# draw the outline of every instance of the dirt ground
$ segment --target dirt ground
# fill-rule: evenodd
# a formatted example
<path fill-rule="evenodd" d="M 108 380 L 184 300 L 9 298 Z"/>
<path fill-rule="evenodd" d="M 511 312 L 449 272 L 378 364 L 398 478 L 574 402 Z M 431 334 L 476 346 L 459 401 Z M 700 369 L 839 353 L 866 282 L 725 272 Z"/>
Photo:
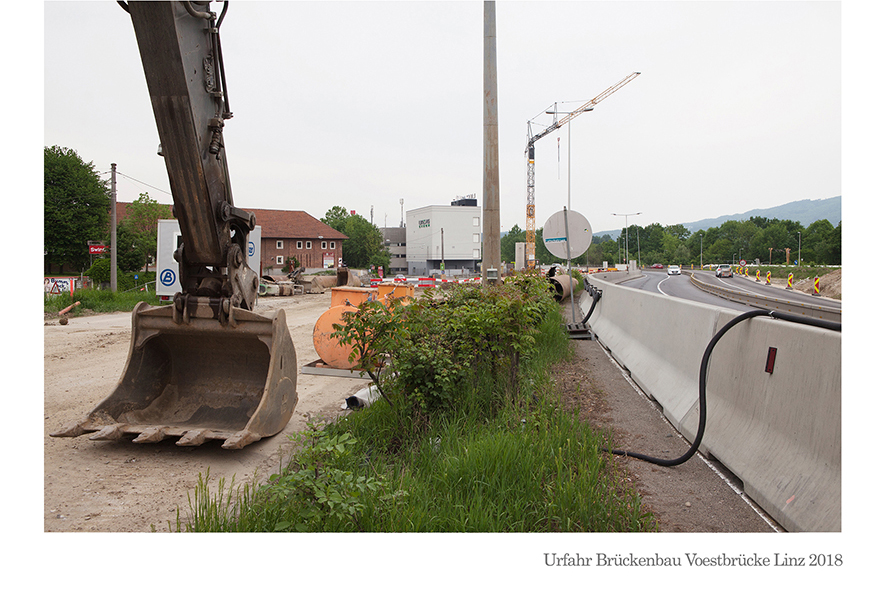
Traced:
<path fill-rule="evenodd" d="M 236 451 L 221 449 L 221 441 L 210 441 L 198 447 L 177 447 L 173 438 L 154 444 L 136 445 L 125 438 L 117 442 L 88 440 L 88 434 L 75 438 L 52 438 L 49 433 L 83 417 L 114 388 L 124 368 L 130 342 L 131 315 L 126 313 L 72 317 L 66 326 L 53 319 L 44 321 L 44 532 L 133 532 L 168 531 L 175 526 L 177 508 L 186 513 L 200 474 L 208 475 L 213 488 L 223 476 L 225 483 L 240 483 L 277 472 L 291 445 L 287 435 L 303 429 L 310 418 L 334 418 L 345 412 L 341 409 L 344 399 L 369 384 L 368 380 L 299 374 L 297 381 L 298 404 L 290 422 L 281 433 Z M 299 367 L 318 359 L 312 340 L 314 322 L 330 306 L 330 293 L 260 298 L 256 311 L 283 308 L 296 350 Z"/>
<path fill-rule="evenodd" d="M 369 380 L 300 374 L 296 382 L 299 399 L 295 414 L 283 432 L 234 452 L 222 449 L 216 440 L 197 447 L 177 447 L 173 438 L 154 444 L 132 444 L 127 438 L 117 442 L 88 440 L 88 434 L 77 438 L 52 438 L 48 434 L 84 416 L 116 386 L 128 354 L 131 326 L 130 313 L 75 316 L 64 326 L 55 319 L 44 320 L 44 532 L 166 532 L 175 528 L 177 510 L 186 515 L 199 475 L 208 475 L 211 488 L 216 491 L 220 479 L 241 484 L 254 476 L 261 479 L 278 470 L 292 446 L 287 435 L 303 429 L 310 418 L 332 419 L 342 415 L 344 399 L 366 386 Z M 575 340 L 575 359 L 554 369 L 566 403 L 579 408 L 586 419 L 610 433 L 619 447 L 661 456 L 679 456 L 688 446 L 643 395 L 633 388 L 597 341 Z M 697 456 L 681 467 L 663 468 L 624 458 L 614 459 L 624 480 L 641 492 L 646 508 L 655 514 L 664 532 L 772 532 L 774 527 Z M 257 308 L 259 312 L 282 307 L 297 351 L 299 367 L 318 359 L 312 343 L 313 323 L 329 307 L 330 292 L 322 294 L 261 298 Z"/>
<path fill-rule="evenodd" d="M 588 340 L 572 340 L 575 355 L 572 360 L 560 364 L 552 370 L 561 389 L 563 405 L 578 412 L 580 417 L 602 431 L 609 440 L 610 447 L 666 459 L 679 458 L 691 445 L 672 427 L 649 399 L 633 385 L 599 342 Z M 783 530 L 735 487 L 724 478 L 728 472 L 697 455 L 677 467 L 662 467 L 623 456 L 610 457 L 621 480 L 640 493 L 644 508 L 655 516 L 661 532 L 702 533 L 727 533 L 774 532 Z"/>
<path fill-rule="evenodd" d="M 819 295 L 823 297 L 838 300 L 842 300 L 842 268 L 819 277 Z M 814 278 L 793 280 L 792 286 L 795 290 L 809 294 L 814 294 Z M 771 283 L 776 286 L 783 287 L 787 286 L 787 278 L 771 278 Z M 766 276 L 762 276 L 764 280 Z"/>

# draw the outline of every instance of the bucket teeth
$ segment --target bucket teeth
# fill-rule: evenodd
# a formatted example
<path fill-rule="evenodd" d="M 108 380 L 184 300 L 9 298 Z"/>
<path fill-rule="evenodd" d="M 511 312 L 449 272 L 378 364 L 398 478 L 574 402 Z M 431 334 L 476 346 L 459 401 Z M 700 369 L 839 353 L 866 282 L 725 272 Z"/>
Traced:
<path fill-rule="evenodd" d="M 155 443 L 161 441 L 167 436 L 165 429 L 158 427 L 149 427 L 143 431 L 140 435 L 133 440 L 134 443 Z"/>
<path fill-rule="evenodd" d="M 87 432 L 79 421 L 74 423 L 68 424 L 57 431 L 50 434 L 53 437 L 77 437 Z"/>
<path fill-rule="evenodd" d="M 244 429 L 231 436 L 222 444 L 222 448 L 227 449 L 232 449 L 236 450 L 241 449 L 246 446 L 261 439 L 261 437 L 253 432 Z"/>
<path fill-rule="evenodd" d="M 206 441 L 208 430 L 199 429 L 197 430 L 190 430 L 183 435 L 175 444 L 179 446 L 199 446 Z"/>
<path fill-rule="evenodd" d="M 98 431 L 89 437 L 90 440 L 106 440 L 115 441 L 121 439 L 123 435 L 122 428 L 123 424 L 114 424 L 110 425 L 107 425 L 103 427 Z"/>

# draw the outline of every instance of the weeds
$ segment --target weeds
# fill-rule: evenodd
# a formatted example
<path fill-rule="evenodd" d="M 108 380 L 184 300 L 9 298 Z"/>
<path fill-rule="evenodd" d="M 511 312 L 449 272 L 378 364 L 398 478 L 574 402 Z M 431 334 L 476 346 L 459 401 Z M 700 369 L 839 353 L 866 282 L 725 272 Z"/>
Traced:
<path fill-rule="evenodd" d="M 651 515 L 643 512 L 637 493 L 625 490 L 603 463 L 600 435 L 559 406 L 556 389 L 548 374 L 550 366 L 570 355 L 570 344 L 563 329 L 560 309 L 553 301 L 542 278 L 526 276 L 498 288 L 476 287 L 421 299 L 410 305 L 385 309 L 380 305 L 367 305 L 339 330 L 372 356 L 372 367 L 383 359 L 391 368 L 382 380 L 387 398 L 322 429 L 319 425 L 293 437 L 299 445 L 289 464 L 263 485 L 246 487 L 236 495 L 222 483 L 212 496 L 201 478 L 187 530 L 350 532 L 487 532 L 648 531 L 657 528 Z"/>
<path fill-rule="evenodd" d="M 72 309 L 67 315 L 72 316 L 80 316 L 84 310 L 90 310 L 97 313 L 118 312 L 124 312 L 131 311 L 138 302 L 144 301 L 152 305 L 159 305 L 160 301 L 153 291 L 145 291 L 115 292 L 108 290 L 83 289 L 74 291 L 73 296 L 69 294 L 55 295 L 44 295 L 44 312 L 54 315 L 66 307 L 79 301 L 80 305 Z"/>

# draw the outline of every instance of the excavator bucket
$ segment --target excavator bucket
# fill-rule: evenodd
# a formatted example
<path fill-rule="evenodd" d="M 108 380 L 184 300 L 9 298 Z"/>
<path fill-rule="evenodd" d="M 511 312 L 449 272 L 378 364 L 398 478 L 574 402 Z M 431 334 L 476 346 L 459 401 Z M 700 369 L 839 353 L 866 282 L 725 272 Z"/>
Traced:
<path fill-rule="evenodd" d="M 177 437 L 180 446 L 197 446 L 210 439 L 223 440 L 222 448 L 239 449 L 262 438 L 277 434 L 287 425 L 297 402 L 296 384 L 297 368 L 296 354 L 283 311 L 267 316 L 243 309 L 231 309 L 226 323 L 220 323 L 211 306 L 204 304 L 188 307 L 184 316 L 176 313 L 175 306 L 151 306 L 141 302 L 133 311 L 131 345 L 125 369 L 114 391 L 82 420 L 50 435 L 57 437 L 73 437 L 92 432 L 91 440 L 114 440 L 136 434 L 135 443 L 153 443 L 168 437 Z"/>

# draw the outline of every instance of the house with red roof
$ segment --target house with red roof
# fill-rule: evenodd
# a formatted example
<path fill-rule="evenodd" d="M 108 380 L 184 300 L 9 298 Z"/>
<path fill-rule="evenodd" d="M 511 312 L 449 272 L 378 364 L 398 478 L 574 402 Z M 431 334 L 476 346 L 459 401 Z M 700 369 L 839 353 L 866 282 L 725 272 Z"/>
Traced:
<path fill-rule="evenodd" d="M 243 208 L 254 213 L 256 217 L 256 224 L 261 226 L 261 253 L 262 267 L 260 274 L 281 274 L 288 257 L 295 257 L 301 266 L 310 269 L 336 267 L 341 264 L 342 254 L 342 244 L 348 237 L 303 211 L 253 209 Z"/>
<path fill-rule="evenodd" d="M 290 257 L 294 257 L 305 269 L 316 269 L 340 266 L 342 256 L 342 244 L 348 237 L 303 211 L 257 209 L 240 206 L 256 215 L 256 226 L 261 226 L 261 270 L 254 270 L 261 275 L 281 275 Z M 125 218 L 130 204 L 125 202 L 116 202 L 117 221 L 119 225 Z"/>

